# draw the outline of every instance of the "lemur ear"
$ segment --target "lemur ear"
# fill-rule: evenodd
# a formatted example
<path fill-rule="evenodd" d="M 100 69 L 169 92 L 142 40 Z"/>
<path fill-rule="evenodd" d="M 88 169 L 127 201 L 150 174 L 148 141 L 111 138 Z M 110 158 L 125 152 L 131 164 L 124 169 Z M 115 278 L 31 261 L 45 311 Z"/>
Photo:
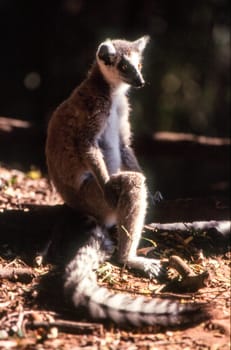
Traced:
<path fill-rule="evenodd" d="M 150 40 L 150 36 L 146 35 L 142 37 L 133 42 L 134 47 L 140 52 L 142 52 L 146 46 L 147 44 Z"/>
<path fill-rule="evenodd" d="M 114 59 L 116 52 L 115 48 L 112 43 L 110 39 L 107 39 L 107 40 L 99 45 L 96 55 L 98 58 L 99 59 L 103 61 L 105 65 L 112 65 L 114 61 Z"/>

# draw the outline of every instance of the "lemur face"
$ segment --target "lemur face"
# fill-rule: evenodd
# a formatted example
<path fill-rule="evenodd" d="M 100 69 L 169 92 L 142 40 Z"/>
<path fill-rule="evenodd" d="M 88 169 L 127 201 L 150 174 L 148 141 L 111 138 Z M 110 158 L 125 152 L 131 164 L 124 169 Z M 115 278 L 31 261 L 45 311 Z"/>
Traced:
<path fill-rule="evenodd" d="M 133 42 L 131 42 L 124 40 L 112 40 L 108 39 L 104 42 L 99 45 L 96 55 L 96 58 L 102 72 L 107 81 L 115 87 L 124 84 L 132 86 L 138 88 L 143 86 L 145 82 L 141 73 L 141 66 L 142 54 L 144 49 L 146 45 L 149 40 L 149 36 L 145 36 Z"/>

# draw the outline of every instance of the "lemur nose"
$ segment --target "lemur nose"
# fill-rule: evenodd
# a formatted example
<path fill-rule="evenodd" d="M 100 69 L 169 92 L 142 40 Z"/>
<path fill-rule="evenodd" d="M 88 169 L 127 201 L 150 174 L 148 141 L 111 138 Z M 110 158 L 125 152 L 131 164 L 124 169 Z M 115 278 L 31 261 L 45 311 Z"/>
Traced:
<path fill-rule="evenodd" d="M 145 84 L 145 82 L 143 78 L 141 77 L 137 77 L 134 82 L 134 87 L 140 88 L 144 86 Z"/>

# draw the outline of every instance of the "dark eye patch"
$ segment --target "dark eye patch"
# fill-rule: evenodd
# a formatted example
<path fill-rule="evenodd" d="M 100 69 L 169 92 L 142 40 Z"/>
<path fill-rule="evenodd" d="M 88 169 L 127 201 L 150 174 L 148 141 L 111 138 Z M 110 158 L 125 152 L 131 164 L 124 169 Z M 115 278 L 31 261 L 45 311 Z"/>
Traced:
<path fill-rule="evenodd" d="M 130 71 L 131 69 L 131 65 L 125 58 L 121 58 L 121 60 L 119 62 L 117 67 L 119 71 L 120 70 L 122 73 L 126 73 Z"/>

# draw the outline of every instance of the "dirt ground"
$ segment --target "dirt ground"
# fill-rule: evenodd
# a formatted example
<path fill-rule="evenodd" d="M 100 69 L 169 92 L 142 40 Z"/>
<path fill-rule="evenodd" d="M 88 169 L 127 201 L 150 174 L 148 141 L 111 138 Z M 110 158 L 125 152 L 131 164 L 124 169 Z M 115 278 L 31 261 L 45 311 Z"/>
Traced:
<path fill-rule="evenodd" d="M 134 295 L 142 294 L 148 297 L 162 296 L 179 297 L 183 300 L 206 302 L 211 305 L 211 319 L 185 329 L 162 329 L 158 327 L 120 328 L 112 324 L 104 324 L 94 323 L 86 318 L 83 312 L 75 312 L 66 306 L 62 299 L 62 290 L 59 267 L 44 259 L 44 242 L 48 241 L 55 221 L 56 208 L 60 209 L 63 202 L 38 170 L 31 170 L 28 174 L 0 167 L 0 329 L 0 349 L 87 349 L 120 350 L 189 349 L 224 349 L 230 349 L 230 254 L 228 241 L 219 236 L 204 231 L 195 231 L 186 227 L 185 232 L 156 230 L 154 225 L 146 225 L 142 247 L 138 253 L 150 256 L 160 256 L 166 259 L 173 255 L 180 256 L 197 276 L 206 270 L 210 274 L 203 287 L 194 292 L 164 291 L 165 286 L 107 263 L 98 270 L 99 283 L 115 291 L 125 291 Z M 43 210 L 54 213 L 47 220 Z M 174 278 L 178 278 L 175 271 L 170 270 L 168 274 Z M 37 215 L 35 220 L 33 214 Z"/>

